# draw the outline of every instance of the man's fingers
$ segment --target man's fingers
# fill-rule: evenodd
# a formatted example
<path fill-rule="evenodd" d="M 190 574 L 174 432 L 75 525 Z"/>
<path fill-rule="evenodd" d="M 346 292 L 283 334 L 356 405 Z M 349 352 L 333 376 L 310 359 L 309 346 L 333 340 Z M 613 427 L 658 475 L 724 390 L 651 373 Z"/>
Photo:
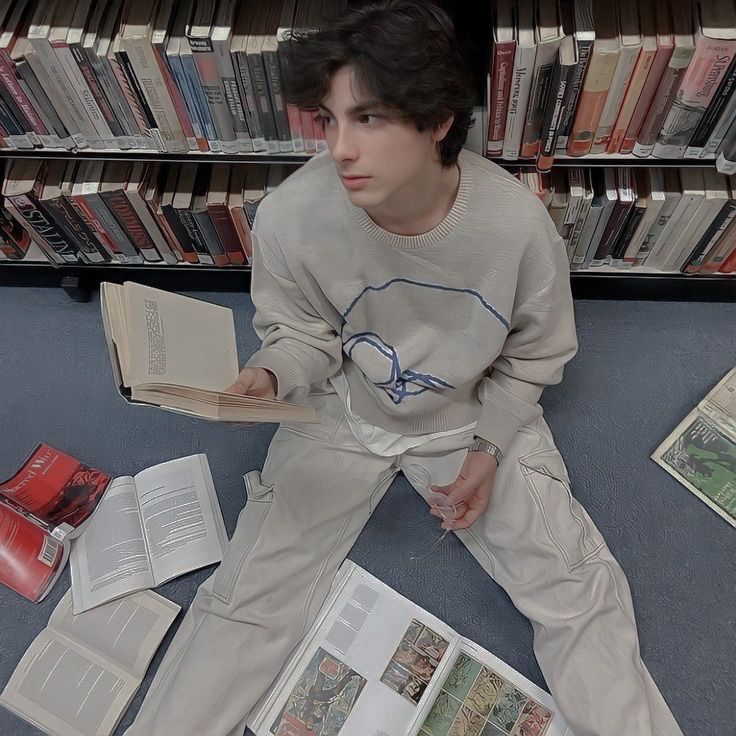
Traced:
<path fill-rule="evenodd" d="M 238 379 L 229 387 L 223 392 L 244 395 L 247 393 L 249 386 L 239 379 Z"/>

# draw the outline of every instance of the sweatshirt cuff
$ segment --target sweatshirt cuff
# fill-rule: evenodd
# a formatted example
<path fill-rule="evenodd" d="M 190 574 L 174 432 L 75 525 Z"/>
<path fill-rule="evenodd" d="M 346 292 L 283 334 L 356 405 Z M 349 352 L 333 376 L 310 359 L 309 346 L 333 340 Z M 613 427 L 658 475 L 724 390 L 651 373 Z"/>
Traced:
<path fill-rule="evenodd" d="M 250 357 L 246 363 L 245 367 L 252 368 L 262 368 L 270 371 L 277 377 L 277 389 L 276 398 L 283 400 L 296 389 L 300 388 L 306 391 L 309 387 L 309 382 L 300 366 L 291 355 L 284 351 L 274 347 L 267 347 L 259 350 Z"/>
<path fill-rule="evenodd" d="M 501 374 L 497 374 L 491 379 L 486 379 L 481 393 L 482 409 L 474 435 L 494 444 L 506 455 L 520 427 L 530 423 L 542 415 L 542 408 L 538 403 L 542 387 L 529 384 L 522 384 Z M 523 400 L 519 395 L 523 389 L 526 395 Z"/>

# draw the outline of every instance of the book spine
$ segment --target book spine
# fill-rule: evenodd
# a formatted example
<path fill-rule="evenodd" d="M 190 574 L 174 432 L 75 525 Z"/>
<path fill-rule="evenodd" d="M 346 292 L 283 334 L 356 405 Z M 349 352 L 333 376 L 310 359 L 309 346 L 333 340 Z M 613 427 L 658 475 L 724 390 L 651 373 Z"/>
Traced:
<path fill-rule="evenodd" d="M 684 154 L 686 158 L 699 158 L 702 154 L 707 143 L 714 132 L 720 118 L 733 94 L 736 83 L 736 57 L 733 57 L 728 71 L 724 76 L 714 97 L 697 125 Z"/>
<path fill-rule="evenodd" d="M 736 119 L 736 94 L 732 94 L 713 132 L 709 138 L 702 152 L 700 158 L 708 158 L 714 155 L 721 145 L 730 127 Z"/>
<path fill-rule="evenodd" d="M 266 143 L 263 124 L 250 73 L 247 56 L 242 52 L 232 54 L 234 68 L 236 73 L 238 85 L 248 128 L 251 134 L 254 151 L 268 151 Z"/>
<path fill-rule="evenodd" d="M 0 86 L 0 101 L 2 101 L 2 119 L 1 123 L 5 130 L 9 140 L 12 144 L 13 148 L 26 149 L 30 149 L 34 148 L 34 142 L 39 140 L 38 136 L 30 130 L 30 126 L 25 117 L 15 103 L 12 97 L 4 87 Z"/>
<path fill-rule="evenodd" d="M 83 120 L 78 121 L 80 128 L 85 134 L 92 148 L 104 150 L 115 147 L 112 138 L 112 134 L 105 122 L 90 91 L 71 56 L 69 46 L 64 42 L 59 41 L 50 44 L 51 49 L 60 70 L 59 78 L 63 79 L 62 87 L 71 111 L 82 116 Z"/>
<path fill-rule="evenodd" d="M 594 43 L 593 39 L 577 40 L 578 60 L 572 80 L 569 104 L 566 108 L 561 122 L 556 145 L 557 149 L 564 151 L 567 147 L 570 133 L 573 125 L 576 108 L 584 85 L 584 81 L 592 53 Z"/>
<path fill-rule="evenodd" d="M 84 89 L 80 88 L 80 94 L 84 97 L 88 94 L 95 103 L 98 113 L 105 122 L 112 139 L 109 144 L 111 147 L 130 148 L 129 142 L 125 138 L 125 133 L 107 99 L 85 50 L 79 44 L 74 44 L 68 48 L 70 53 L 77 66 L 77 72 L 85 86 Z"/>
<path fill-rule="evenodd" d="M 99 192 L 100 196 L 110 212 L 125 232 L 128 238 L 137 248 L 146 260 L 153 261 L 161 260 L 160 256 L 152 239 L 123 191 Z"/>
<path fill-rule="evenodd" d="M 578 104 L 566 150 L 568 155 L 578 157 L 589 153 L 593 142 L 593 138 L 601 116 L 615 70 L 619 54 L 598 52 L 594 46 L 588 70 Z"/>
<path fill-rule="evenodd" d="M 26 219 L 53 251 L 59 255 L 65 263 L 80 263 L 79 250 L 70 242 L 66 233 L 59 228 L 53 218 L 49 217 L 36 198 L 29 195 L 21 195 L 8 198 L 16 208 L 22 217 Z"/>
<path fill-rule="evenodd" d="M 595 133 L 591 150 L 592 154 L 605 153 L 608 144 L 620 109 L 631 80 L 632 74 L 640 52 L 640 46 L 622 48 L 610 87 Z"/>
<path fill-rule="evenodd" d="M 252 152 L 254 148 L 249 130 L 243 105 L 240 95 L 228 41 L 215 41 L 213 45 L 213 53 L 224 91 L 225 100 L 231 119 L 232 125 L 235 135 L 238 152 Z"/>
<path fill-rule="evenodd" d="M 39 136 L 43 145 L 50 147 L 70 150 L 74 147 L 74 142 L 58 116 L 46 93 L 27 60 L 23 59 L 16 64 L 19 83 L 26 95 L 42 118 L 49 134 Z"/>
<path fill-rule="evenodd" d="M 635 67 L 631 75 L 631 80 L 620 107 L 618 115 L 610 133 L 610 137 L 606 146 L 606 152 L 610 154 L 617 154 L 623 142 L 626 131 L 631 121 L 635 109 L 639 101 L 656 56 L 655 50 L 641 50 Z M 595 152 L 595 142 L 593 151 Z"/>
<path fill-rule="evenodd" d="M 190 237 L 187 230 L 182 223 L 177 210 L 171 205 L 161 206 L 161 213 L 169 227 L 170 231 L 178 244 L 180 253 L 184 261 L 188 263 L 196 264 L 200 262 Z"/>
<path fill-rule="evenodd" d="M 723 233 L 733 220 L 736 215 L 736 201 L 728 200 L 709 225 L 683 265 L 679 268 L 682 273 L 697 273 L 707 258 L 709 252 L 715 245 Z"/>
<path fill-rule="evenodd" d="M 209 215 L 220 241 L 223 245 L 229 261 L 232 265 L 241 265 L 245 263 L 245 258 L 234 223 L 231 219 L 227 205 L 211 205 L 207 207 Z"/>
<path fill-rule="evenodd" d="M 76 257 L 70 250 L 68 257 L 62 256 L 62 251 L 54 248 L 34 225 L 33 223 L 45 218 L 25 195 L 5 199 L 4 206 L 9 216 L 28 232 L 31 238 L 53 264 L 60 265 L 68 262 L 73 263 L 79 262 Z M 24 212 L 18 207 L 17 202 L 22 204 Z"/>
<path fill-rule="evenodd" d="M 511 83 L 513 75 L 516 43 L 512 41 L 494 45 L 492 72 L 490 76 L 490 95 L 488 101 L 488 126 L 486 150 L 487 155 L 496 156 L 502 154 Z"/>
<path fill-rule="evenodd" d="M 135 211 L 142 225 L 150 237 L 155 247 L 155 251 L 146 250 L 142 252 L 146 260 L 153 262 L 160 262 L 161 258 L 166 263 L 174 266 L 177 260 L 168 243 L 161 232 L 156 220 L 150 211 L 144 199 L 136 188 L 130 188 L 125 191 L 126 196 L 132 207 Z"/>
<path fill-rule="evenodd" d="M 247 61 L 254 92 L 257 108 L 260 114 L 267 151 L 271 153 L 278 153 L 282 150 L 293 150 L 290 132 L 284 140 L 284 146 L 289 145 L 288 149 L 282 149 L 280 137 L 271 103 L 269 88 L 262 56 L 258 54 L 247 54 Z"/>
<path fill-rule="evenodd" d="M 122 37 L 122 43 L 127 55 L 127 59 L 142 91 L 165 146 L 165 150 L 172 153 L 184 153 L 189 151 L 189 145 L 160 69 L 157 56 L 150 41 L 144 38 L 130 38 Z"/>
<path fill-rule="evenodd" d="M 559 43 L 559 39 L 549 43 L 537 45 L 537 53 L 535 61 L 535 71 L 530 94 L 530 102 L 527 112 L 521 148 L 521 158 L 533 158 L 538 155 L 540 144 L 540 133 L 549 94 Z"/>
<path fill-rule="evenodd" d="M 99 244 L 97 240 L 73 207 L 64 196 L 58 196 L 40 201 L 40 205 L 65 233 L 84 259 L 90 263 L 102 263 L 109 260 L 109 255 Z"/>
<path fill-rule="evenodd" d="M 708 274 L 712 274 L 717 273 L 719 267 L 727 257 L 736 244 L 736 222 L 732 219 L 728 226 L 722 232 L 713 246 L 704 257 L 703 262 L 697 269 L 697 273 Z"/>
<path fill-rule="evenodd" d="M 269 96 L 279 137 L 279 149 L 283 152 L 293 151 L 298 152 L 303 150 L 303 144 L 300 148 L 300 137 L 293 138 L 290 123 L 292 118 L 287 112 L 287 107 L 282 94 L 281 76 L 278 52 L 264 51 L 262 56 L 269 92 Z"/>
<path fill-rule="evenodd" d="M 632 206 L 619 236 L 612 246 L 610 257 L 610 264 L 616 267 L 623 267 L 623 255 L 631 241 L 645 214 L 645 208 L 642 207 Z"/>
<path fill-rule="evenodd" d="M 204 240 L 204 237 L 197 224 L 194 214 L 191 210 L 182 208 L 173 208 L 177 215 L 188 236 L 194 250 L 201 263 L 212 266 L 214 262 L 211 254 Z"/>
<path fill-rule="evenodd" d="M 140 136 L 137 141 L 140 147 L 165 152 L 165 146 L 148 107 L 138 89 L 137 81 L 130 68 L 127 53 L 122 50 L 114 54 L 110 54 L 107 59 L 113 74 L 130 108 L 139 131 Z"/>
<path fill-rule="evenodd" d="M 191 117 L 191 125 L 194 138 L 198 141 L 207 139 L 204 133 L 204 126 L 199 106 L 192 92 L 181 58 L 178 54 L 167 52 L 168 65 L 170 69 L 178 90 Z M 207 144 L 203 150 L 210 150 Z"/>
<path fill-rule="evenodd" d="M 151 48 L 156 61 L 159 73 L 164 86 L 162 90 L 162 98 L 165 91 L 166 95 L 165 100 L 171 102 L 189 150 L 198 150 L 204 152 L 210 150 L 203 138 L 195 136 L 191 118 L 175 80 L 165 52 L 164 44 L 152 43 Z"/>
<path fill-rule="evenodd" d="M 730 253 L 724 260 L 718 268 L 717 273 L 732 273 L 736 272 L 736 247 L 732 247 L 732 249 Z"/>
<path fill-rule="evenodd" d="M 239 146 L 233 126 L 232 119 L 226 98 L 223 84 L 218 69 L 214 51 L 211 40 L 207 38 L 191 38 L 187 37 L 196 65 L 202 87 L 209 105 L 212 117 L 223 152 L 231 154 L 239 152 Z"/>
<path fill-rule="evenodd" d="M 304 144 L 304 152 L 308 154 L 313 154 L 317 152 L 313 118 L 309 111 L 301 110 L 300 108 L 299 113 L 300 121 Z"/>
<path fill-rule="evenodd" d="M 566 108 L 570 103 L 572 80 L 576 70 L 576 65 L 562 66 L 556 62 L 551 84 L 551 89 L 540 132 L 540 150 L 537 165 L 538 171 L 547 171 L 553 166 L 557 139 L 559 132 L 559 127 Z"/>
<path fill-rule="evenodd" d="M 619 148 L 620 153 L 627 154 L 632 152 L 639 132 L 658 92 L 660 84 L 673 52 L 673 46 L 658 46 L 657 50 L 646 80 Z"/>
<path fill-rule="evenodd" d="M 95 212 L 88 207 L 82 195 L 73 195 L 68 198 L 69 202 L 74 209 L 79 217 L 84 221 L 88 228 L 98 240 L 101 246 L 107 253 L 111 259 L 120 262 L 125 263 L 126 259 L 124 255 L 109 236 L 97 217 Z"/>
<path fill-rule="evenodd" d="M 185 77 L 186 82 L 189 87 L 202 121 L 204 136 L 208 143 L 210 149 L 214 152 L 220 152 L 222 148 L 205 93 L 201 83 L 194 57 L 191 51 L 179 55 Z"/>
<path fill-rule="evenodd" d="M 245 257 L 247 263 L 251 264 L 253 255 L 252 242 L 250 228 L 243 207 L 228 207 L 232 218 L 232 221 L 238 236 L 239 244 Z"/>
<path fill-rule="evenodd" d="M 224 266 L 229 265 L 230 261 L 227 254 L 207 211 L 203 211 L 191 212 L 197 227 L 202 236 L 201 243 L 212 258 L 215 266 Z"/>
<path fill-rule="evenodd" d="M 50 133 L 34 106 L 25 94 L 20 86 L 16 76 L 14 64 L 3 49 L 0 53 L 0 79 L 17 109 L 17 114 L 22 115 L 30 129 L 41 135 L 46 135 Z"/>
<path fill-rule="evenodd" d="M 107 238 L 113 242 L 115 250 L 121 254 L 125 263 L 138 264 L 143 263 L 143 258 L 124 230 L 120 225 L 108 208 L 99 193 L 89 193 L 83 195 L 79 195 L 79 199 L 84 201 L 88 212 L 94 213 L 96 222 L 100 223 L 101 227 Z"/>
<path fill-rule="evenodd" d="M 683 78 L 686 72 L 695 48 L 691 46 L 674 47 L 667 67 L 661 79 L 658 89 L 648 113 L 636 137 L 636 141 L 632 149 L 634 155 L 640 157 L 647 157 L 651 155 L 659 132 Z"/>
<path fill-rule="evenodd" d="M 653 156 L 665 158 L 682 158 L 693 132 L 713 97 L 733 58 L 736 47 L 736 42 L 709 42 L 698 43 L 696 52 L 675 96 L 658 136 L 652 152 Z"/>

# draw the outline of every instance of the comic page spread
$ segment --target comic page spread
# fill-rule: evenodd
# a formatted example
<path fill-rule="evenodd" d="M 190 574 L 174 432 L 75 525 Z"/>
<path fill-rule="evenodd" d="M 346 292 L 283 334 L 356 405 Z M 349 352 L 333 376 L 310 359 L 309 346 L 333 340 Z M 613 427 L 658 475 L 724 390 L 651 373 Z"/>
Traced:
<path fill-rule="evenodd" d="M 736 528 L 736 368 L 733 368 L 685 418 L 654 452 L 650 457 L 730 524 Z"/>
<path fill-rule="evenodd" d="M 314 625 L 282 670 L 274 685 L 253 711 L 248 726 L 259 736 L 471 736 L 571 736 L 551 697 L 496 658 L 462 637 L 441 621 L 403 597 L 352 562 L 346 560 Z"/>

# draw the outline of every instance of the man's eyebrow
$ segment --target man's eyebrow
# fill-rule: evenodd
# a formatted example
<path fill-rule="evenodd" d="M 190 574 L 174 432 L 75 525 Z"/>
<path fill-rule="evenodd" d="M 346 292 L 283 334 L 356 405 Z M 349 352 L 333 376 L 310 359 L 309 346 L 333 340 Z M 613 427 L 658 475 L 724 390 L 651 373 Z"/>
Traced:
<path fill-rule="evenodd" d="M 381 112 L 386 113 L 388 110 L 387 106 L 379 100 L 369 100 L 355 105 L 348 109 L 347 113 L 349 116 L 353 116 L 363 114 L 366 112 Z M 329 114 L 335 118 L 334 114 L 325 104 L 321 103 L 319 107 L 324 110 Z"/>

